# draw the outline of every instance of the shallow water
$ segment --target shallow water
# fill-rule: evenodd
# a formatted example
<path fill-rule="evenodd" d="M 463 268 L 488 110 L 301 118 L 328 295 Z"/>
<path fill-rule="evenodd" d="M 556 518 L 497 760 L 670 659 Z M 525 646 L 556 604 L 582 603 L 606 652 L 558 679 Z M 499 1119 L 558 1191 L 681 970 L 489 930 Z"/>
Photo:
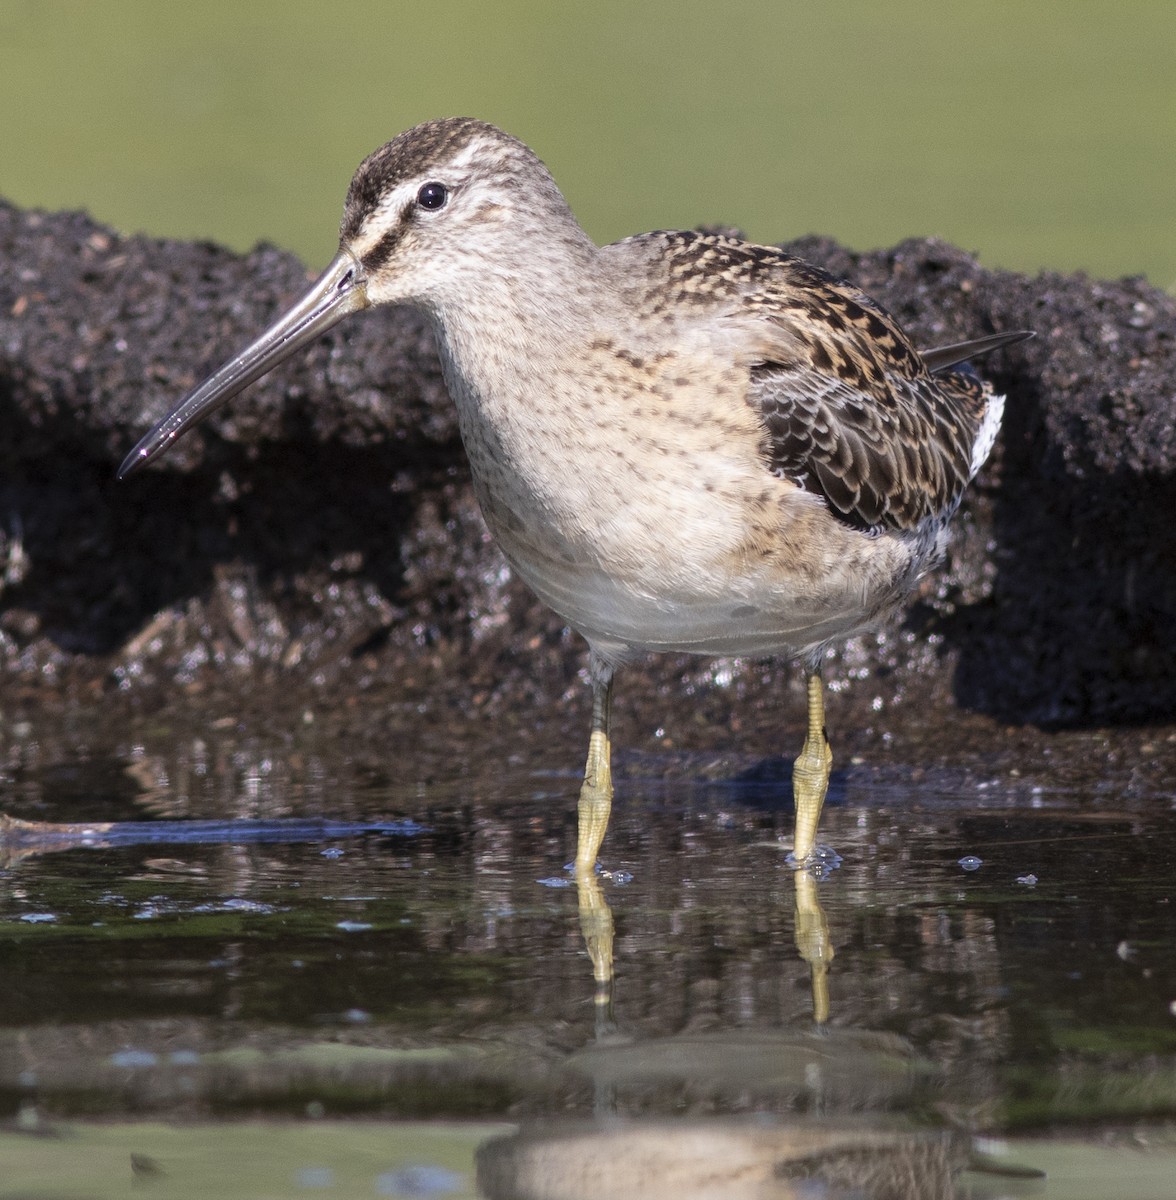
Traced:
<path fill-rule="evenodd" d="M 51 763 L 11 779 L 9 816 L 50 824 L 6 829 L 0 896 L 0 1107 L 12 1121 L 0 1135 L 0 1198 L 36 1180 L 71 1192 L 70 1155 L 105 1137 L 112 1176 L 90 1175 L 86 1195 L 114 1195 L 133 1176 L 181 1194 L 265 1194 L 272 1185 L 335 1194 L 473 1195 L 478 1170 L 484 1195 L 616 1195 L 675 1166 L 674 1195 L 755 1195 L 850 1194 L 843 1163 L 917 1158 L 920 1171 L 960 1172 L 975 1153 L 965 1133 L 1014 1140 L 997 1156 L 1052 1173 L 1049 1184 L 965 1172 L 961 1195 L 1083 1196 L 1094 1167 L 1066 1181 L 1066 1165 L 1089 1153 L 1142 1196 L 1173 1142 L 1164 1133 L 1176 1110 L 1176 977 L 1171 792 L 1129 795 L 1091 775 L 1089 791 L 958 772 L 852 766 L 837 773 L 821 832 L 844 861 L 821 883 L 786 867 L 791 815 L 787 783 L 752 765 L 707 783 L 686 758 L 626 757 L 599 880 L 578 888 L 565 865 L 573 854 L 576 778 L 522 765 L 493 773 L 462 761 L 436 783 L 393 786 L 380 777 L 339 785 L 330 764 L 295 768 L 259 746 L 228 741 L 210 755 L 199 740 L 162 755 Z M 208 1119 L 255 1131 L 273 1178 L 260 1181 L 261 1158 L 230 1187 L 200 1171 L 223 1168 Z M 316 1175 L 314 1143 L 277 1135 L 299 1127 L 368 1141 L 371 1170 Z M 109 1121 L 126 1121 L 151 1167 L 132 1170 Z M 191 1141 L 151 1124 L 182 1119 Z M 759 1178 L 762 1191 L 739 1191 L 735 1179 Z"/>

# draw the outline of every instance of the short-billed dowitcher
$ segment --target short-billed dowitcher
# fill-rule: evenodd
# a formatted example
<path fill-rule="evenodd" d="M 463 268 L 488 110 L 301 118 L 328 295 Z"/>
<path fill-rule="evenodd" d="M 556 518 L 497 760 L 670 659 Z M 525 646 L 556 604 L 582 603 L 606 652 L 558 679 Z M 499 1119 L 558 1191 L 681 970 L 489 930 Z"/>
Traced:
<path fill-rule="evenodd" d="M 609 709 L 615 667 L 638 651 L 787 656 L 803 662 L 808 680 L 808 732 L 794 768 L 795 863 L 810 863 L 830 769 L 820 667 L 826 647 L 890 616 L 942 553 L 947 521 L 994 444 L 1004 400 L 957 363 L 1030 335 L 1016 331 L 920 353 L 888 313 L 855 288 L 776 248 L 691 231 L 653 232 L 599 248 L 582 229 L 542 161 L 520 141 L 477 119 L 444 119 L 405 132 L 363 160 L 348 189 L 338 254 L 303 299 L 238 356 L 189 394 L 139 442 L 120 468 L 120 477 L 160 455 L 188 428 L 318 334 L 355 310 L 384 303 L 414 304 L 431 318 L 485 521 L 518 576 L 587 640 L 593 697 L 591 737 L 581 797 L 577 869 L 594 865 L 611 808 Z"/>

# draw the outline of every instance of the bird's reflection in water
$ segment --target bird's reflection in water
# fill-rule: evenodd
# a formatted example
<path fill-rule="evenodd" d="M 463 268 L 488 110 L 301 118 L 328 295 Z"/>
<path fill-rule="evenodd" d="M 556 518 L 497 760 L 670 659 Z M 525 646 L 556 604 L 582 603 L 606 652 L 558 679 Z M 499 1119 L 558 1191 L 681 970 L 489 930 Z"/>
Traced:
<path fill-rule="evenodd" d="M 816 876 L 805 870 L 793 871 L 796 948 L 810 970 L 813 1023 L 804 1029 L 729 1029 L 637 1039 L 619 1027 L 614 1009 L 614 920 L 599 874 L 583 868 L 576 873 L 579 923 L 592 969 L 596 1017 L 594 1042 L 569 1057 L 568 1066 L 592 1081 L 596 1115 L 594 1121 L 529 1126 L 484 1145 L 477 1156 L 480 1193 L 492 1200 L 554 1200 L 641 1195 L 645 1200 L 672 1197 L 676 1200 L 812 1197 L 911 1200 L 954 1197 L 953 1177 L 967 1161 L 967 1139 L 947 1131 L 900 1128 L 881 1115 L 909 1101 L 922 1073 L 910 1046 L 892 1034 L 830 1027 L 829 972 L 834 953 Z M 650 1098 L 666 1091 L 697 1097 L 763 1097 L 766 1101 L 753 1117 L 650 1119 L 627 1114 L 656 1109 Z"/>
<path fill-rule="evenodd" d="M 847 1122 L 839 1126 L 807 1119 L 773 1122 L 721 1119 L 707 1121 L 687 1120 L 568 1125 L 530 1129 L 485 1143 L 476 1154 L 479 1194 L 490 1200 L 609 1200 L 637 1196 L 645 1200 L 890 1200 L 948 1200 L 957 1195 L 952 1180 L 965 1161 L 961 1140 L 946 1133 L 874 1129 L 863 1123 Z"/>

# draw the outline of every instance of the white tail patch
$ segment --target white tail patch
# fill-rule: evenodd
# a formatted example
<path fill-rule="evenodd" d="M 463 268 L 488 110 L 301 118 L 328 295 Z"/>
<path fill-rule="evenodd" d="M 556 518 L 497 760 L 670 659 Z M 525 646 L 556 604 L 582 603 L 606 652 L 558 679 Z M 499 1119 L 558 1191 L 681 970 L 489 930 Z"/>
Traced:
<path fill-rule="evenodd" d="M 1005 400 L 1004 395 L 991 395 L 989 399 L 973 445 L 969 479 L 973 478 L 987 459 L 991 451 L 1002 422 Z"/>

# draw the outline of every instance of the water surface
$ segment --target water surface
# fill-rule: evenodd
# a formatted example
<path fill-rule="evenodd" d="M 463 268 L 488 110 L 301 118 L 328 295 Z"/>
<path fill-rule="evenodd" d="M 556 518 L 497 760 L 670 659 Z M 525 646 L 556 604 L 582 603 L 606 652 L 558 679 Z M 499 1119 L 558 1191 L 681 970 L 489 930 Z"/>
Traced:
<path fill-rule="evenodd" d="M 253 1130 L 261 1158 L 223 1195 L 259 1195 L 276 1184 L 337 1194 L 473 1194 L 479 1168 L 485 1195 L 565 1195 L 592 1163 L 619 1170 L 669 1155 L 685 1171 L 701 1139 L 715 1139 L 732 1167 L 754 1162 L 782 1197 L 812 1175 L 838 1196 L 836 1163 L 932 1157 L 971 1195 L 1014 1195 L 1029 1182 L 962 1171 L 979 1153 L 1052 1175 L 1044 1196 L 1082 1196 L 1095 1167 L 1067 1173 L 1087 1153 L 1148 1196 L 1176 1106 L 1176 1033 L 1171 794 L 1108 789 L 1098 771 L 1061 789 L 1024 779 L 853 764 L 838 772 L 822 832 L 844 861 L 825 881 L 796 876 L 784 863 L 791 822 L 786 780 L 752 762 L 716 781 L 669 755 L 627 756 L 600 877 L 579 889 L 564 864 L 573 856 L 575 777 L 526 763 L 500 772 L 456 762 L 452 776 L 406 788 L 378 778 L 341 792 L 307 782 L 335 774 L 329 762 L 281 768 L 256 742 L 198 764 L 199 737 L 166 755 L 50 764 L 20 779 L 11 815 L 69 827 L 8 829 L 0 906 L 0 1105 L 9 1115 L 0 1160 L 68 1191 L 71 1138 L 140 1146 L 138 1175 L 181 1190 L 222 1165 L 202 1129 Z M 123 1194 L 129 1159 L 110 1149 L 110 1173 L 86 1195 Z M 328 1141 L 364 1140 L 341 1174 Z M 190 1143 L 142 1122 L 181 1121 Z M 319 1130 L 302 1142 L 279 1131 Z"/>

